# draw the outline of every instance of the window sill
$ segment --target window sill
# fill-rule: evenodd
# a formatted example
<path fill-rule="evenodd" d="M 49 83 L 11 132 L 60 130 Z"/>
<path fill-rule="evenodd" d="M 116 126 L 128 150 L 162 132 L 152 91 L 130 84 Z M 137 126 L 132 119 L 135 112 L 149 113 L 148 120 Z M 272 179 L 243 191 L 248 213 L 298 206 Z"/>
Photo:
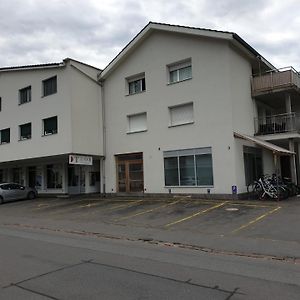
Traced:
<path fill-rule="evenodd" d="M 183 80 L 172 82 L 168 82 L 167 85 L 168 86 L 183 82 L 187 81 L 192 80 L 192 76 L 191 78 L 188 78 Z"/>
<path fill-rule="evenodd" d="M 45 98 L 52 95 L 57 94 L 57 92 L 52 93 L 47 95 L 42 95 L 41 98 Z"/>
<path fill-rule="evenodd" d="M 27 140 L 31 140 L 31 136 L 30 138 L 22 138 L 18 140 L 18 142 L 27 141 Z"/>
<path fill-rule="evenodd" d="M 17 104 L 20 106 L 31 102 L 31 100 L 26 102 L 20 103 Z"/>
<path fill-rule="evenodd" d="M 10 142 L 1 142 L 0 145 L 3 145 L 10 144 Z"/>
<path fill-rule="evenodd" d="M 142 94 L 146 92 L 146 90 L 142 91 L 130 94 L 129 93 L 125 95 L 126 97 L 131 96 Z"/>
<path fill-rule="evenodd" d="M 52 136 L 53 135 L 58 134 L 58 132 L 56 132 L 54 133 L 42 134 L 42 137 Z"/>
<path fill-rule="evenodd" d="M 169 125 L 168 128 L 170 128 L 186 125 L 193 124 L 196 122 L 192 121 L 190 122 L 188 122 L 179 124 Z"/>
<path fill-rule="evenodd" d="M 147 130 L 134 131 L 128 132 L 126 133 L 130 135 L 131 134 L 139 133 L 146 132 L 149 130 L 145 129 Z"/>

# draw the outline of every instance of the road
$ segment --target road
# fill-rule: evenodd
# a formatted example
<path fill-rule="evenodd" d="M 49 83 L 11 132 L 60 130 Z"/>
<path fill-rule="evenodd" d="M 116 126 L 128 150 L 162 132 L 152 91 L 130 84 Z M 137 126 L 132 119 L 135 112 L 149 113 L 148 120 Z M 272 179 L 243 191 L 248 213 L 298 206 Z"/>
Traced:
<path fill-rule="evenodd" d="M 76 232 L 68 233 L 60 231 L 43 230 L 19 226 L 0 227 L 0 243 L 1 247 L 0 266 L 0 299 L 10 300 L 47 299 L 123 299 L 263 299 L 299 299 L 300 291 L 300 265 L 292 261 L 282 261 L 270 259 L 263 257 L 258 258 L 242 256 L 226 253 L 216 253 L 195 249 L 182 248 L 168 243 L 152 243 L 148 241 L 104 237 Z"/>

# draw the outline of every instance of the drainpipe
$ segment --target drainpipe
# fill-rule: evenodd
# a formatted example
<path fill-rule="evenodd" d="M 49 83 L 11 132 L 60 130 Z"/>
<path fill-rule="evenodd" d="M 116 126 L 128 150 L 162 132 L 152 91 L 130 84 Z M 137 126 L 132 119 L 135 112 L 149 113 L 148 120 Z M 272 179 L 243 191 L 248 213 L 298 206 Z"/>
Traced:
<path fill-rule="evenodd" d="M 99 82 L 101 89 L 101 96 L 102 114 L 102 126 L 103 144 L 103 157 L 101 161 L 101 169 L 103 182 L 102 183 L 102 191 L 105 197 L 106 193 L 106 178 L 105 167 L 106 149 L 106 122 L 105 115 L 106 117 L 105 110 L 105 101 L 104 84 L 104 80 L 100 80 Z"/>

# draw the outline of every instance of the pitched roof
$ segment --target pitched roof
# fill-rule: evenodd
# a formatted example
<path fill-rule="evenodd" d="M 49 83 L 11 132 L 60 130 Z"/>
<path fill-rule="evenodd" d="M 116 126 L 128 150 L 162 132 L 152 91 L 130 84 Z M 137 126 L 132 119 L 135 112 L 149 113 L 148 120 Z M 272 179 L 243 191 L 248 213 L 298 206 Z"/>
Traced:
<path fill-rule="evenodd" d="M 266 65 L 268 69 L 276 69 L 273 65 L 264 58 L 252 47 L 244 40 L 234 32 L 214 30 L 210 29 L 184 26 L 168 24 L 164 23 L 150 22 L 119 52 L 119 53 L 103 70 L 99 78 L 105 79 L 119 64 L 130 52 L 134 50 L 136 46 L 140 43 L 152 32 L 156 30 L 159 31 L 163 31 L 186 34 L 197 36 L 216 38 L 230 41 L 237 44 L 255 58 L 260 59 L 262 63 Z"/>
<path fill-rule="evenodd" d="M 79 63 L 83 65 L 94 69 L 100 72 L 102 70 L 100 69 L 95 67 L 77 60 L 70 58 L 64 58 L 62 62 L 56 63 L 34 64 L 32 65 L 10 66 L 8 67 L 2 67 L 0 68 L 0 72 L 17 71 L 39 69 L 43 69 L 56 68 L 65 67 L 67 61 L 73 61 Z"/>

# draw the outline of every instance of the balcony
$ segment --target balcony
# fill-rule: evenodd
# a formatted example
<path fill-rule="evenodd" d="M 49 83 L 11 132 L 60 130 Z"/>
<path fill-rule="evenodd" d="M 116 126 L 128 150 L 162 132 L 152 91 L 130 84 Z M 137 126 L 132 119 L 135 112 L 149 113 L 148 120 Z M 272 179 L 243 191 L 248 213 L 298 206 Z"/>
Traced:
<path fill-rule="evenodd" d="M 295 112 L 291 113 L 288 113 L 276 115 L 268 116 L 264 118 L 255 118 L 254 123 L 255 121 L 255 135 L 263 135 L 283 133 L 298 132 L 300 131 L 300 114 L 296 114 Z"/>
<path fill-rule="evenodd" d="M 292 67 L 282 69 L 272 70 L 260 75 L 254 75 L 252 78 L 252 96 L 257 96 L 270 93 L 279 92 L 287 90 L 295 90 L 300 94 L 300 74 Z"/>

